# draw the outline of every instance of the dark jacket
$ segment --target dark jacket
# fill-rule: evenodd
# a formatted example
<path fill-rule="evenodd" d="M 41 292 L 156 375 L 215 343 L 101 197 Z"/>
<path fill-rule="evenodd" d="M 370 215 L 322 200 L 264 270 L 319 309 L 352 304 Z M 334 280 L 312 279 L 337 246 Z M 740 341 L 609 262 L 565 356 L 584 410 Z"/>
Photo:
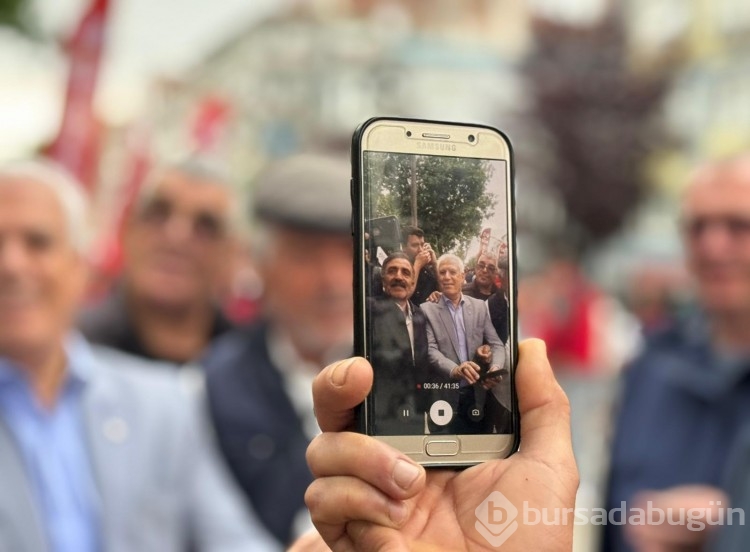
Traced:
<path fill-rule="evenodd" d="M 176 362 L 175 360 L 154 355 L 145 345 L 138 333 L 129 314 L 125 293 L 122 288 L 118 288 L 97 305 L 84 309 L 79 317 L 78 327 L 87 339 L 93 343 L 106 346 L 143 358 L 171 362 Z M 214 318 L 209 335 L 210 341 L 234 327 L 223 315 L 217 307 L 214 313 Z"/>
<path fill-rule="evenodd" d="M 744 471 L 735 466 L 750 442 L 750 358 L 724 358 L 711 346 L 706 321 L 701 317 L 695 317 L 650 339 L 642 354 L 626 370 L 623 377 L 624 386 L 621 405 L 616 421 L 608 487 L 607 508 L 619 508 L 624 500 L 631 508 L 634 495 L 641 490 L 661 490 L 684 484 L 704 484 L 722 488 L 732 494 L 736 491 L 737 481 L 743 481 L 746 489 L 750 475 L 750 455 L 745 453 Z M 625 541 L 622 526 L 607 524 L 603 550 L 619 552 L 632 550 Z"/>
<path fill-rule="evenodd" d="M 369 300 L 370 323 L 371 327 L 369 349 L 374 372 L 373 392 L 375 412 L 377 421 L 376 433 L 383 435 L 422 433 L 424 425 L 423 413 L 427 407 L 425 394 L 416 385 L 422 386 L 427 375 L 428 365 L 426 327 L 426 320 L 420 308 L 412 303 L 412 324 L 414 339 L 414 352 L 413 356 L 404 314 L 392 299 L 384 297 Z"/>
<path fill-rule="evenodd" d="M 438 291 L 438 283 L 434 265 L 430 264 L 421 269 L 419 273 L 417 283 L 414 291 L 411 297 L 411 301 L 416 305 L 420 305 L 428 299 L 428 298 L 433 292 Z"/>
<path fill-rule="evenodd" d="M 304 458 L 309 441 L 293 405 L 285 390 L 282 376 L 269 357 L 267 342 L 268 324 L 261 322 L 247 328 L 237 329 L 225 335 L 216 342 L 204 362 L 210 411 L 220 446 L 231 470 L 262 522 L 282 543 L 290 543 L 295 518 L 304 508 L 304 493 L 313 479 Z"/>

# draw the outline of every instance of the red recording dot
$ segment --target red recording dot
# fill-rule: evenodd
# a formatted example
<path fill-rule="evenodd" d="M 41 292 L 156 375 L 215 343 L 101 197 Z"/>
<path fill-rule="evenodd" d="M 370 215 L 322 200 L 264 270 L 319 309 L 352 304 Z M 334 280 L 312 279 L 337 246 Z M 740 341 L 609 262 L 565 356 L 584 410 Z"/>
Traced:
<path fill-rule="evenodd" d="M 416 385 L 417 389 L 421 389 L 422 388 L 421 384 L 418 384 Z"/>

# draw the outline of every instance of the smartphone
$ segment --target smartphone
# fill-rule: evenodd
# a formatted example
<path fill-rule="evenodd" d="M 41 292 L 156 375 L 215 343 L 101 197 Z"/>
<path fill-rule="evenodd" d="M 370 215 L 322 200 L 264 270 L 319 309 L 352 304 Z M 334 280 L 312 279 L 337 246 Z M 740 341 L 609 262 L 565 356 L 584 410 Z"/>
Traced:
<path fill-rule="evenodd" d="M 514 380 L 517 355 L 515 210 L 511 143 L 498 129 L 483 125 L 394 118 L 372 118 L 358 127 L 352 140 L 352 194 L 355 255 L 355 353 L 368 359 L 374 370 L 373 390 L 358 410 L 358 429 L 391 445 L 425 466 L 460 467 L 509 456 L 519 447 L 519 419 Z M 400 242 L 373 260 L 370 231 L 386 222 L 389 229 L 398 223 Z"/>

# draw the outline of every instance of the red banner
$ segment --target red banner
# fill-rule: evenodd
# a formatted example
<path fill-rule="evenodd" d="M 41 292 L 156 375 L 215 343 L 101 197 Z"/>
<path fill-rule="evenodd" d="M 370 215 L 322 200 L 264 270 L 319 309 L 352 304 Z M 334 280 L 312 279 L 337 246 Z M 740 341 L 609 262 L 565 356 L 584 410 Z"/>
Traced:
<path fill-rule="evenodd" d="M 106 226 L 102 229 L 99 240 L 92 249 L 90 258 L 92 278 L 87 297 L 88 302 L 94 303 L 106 296 L 111 290 L 122 269 L 122 240 L 125 224 L 152 164 L 151 151 L 151 129 L 144 123 L 130 128 L 125 143 L 126 149 L 125 160 L 121 170 L 123 178 L 118 190 L 118 195 Z"/>
<path fill-rule="evenodd" d="M 65 48 L 70 62 L 65 108 L 59 133 L 49 149 L 49 156 L 59 162 L 81 180 L 89 191 L 95 186 L 98 165 L 100 128 L 93 109 L 93 104 L 101 57 L 106 31 L 106 22 L 109 5 L 109 0 L 93 0 L 75 32 Z"/>
<path fill-rule="evenodd" d="M 498 262 L 501 262 L 501 260 L 505 260 L 507 263 L 508 248 L 507 243 L 504 241 L 500 241 L 499 245 L 498 246 L 497 256 Z"/>
<path fill-rule="evenodd" d="M 223 99 L 217 96 L 207 96 L 200 101 L 197 108 L 191 131 L 191 136 L 198 152 L 207 153 L 217 150 L 228 128 L 231 113 L 231 109 L 229 103 Z"/>
<path fill-rule="evenodd" d="M 490 239 L 491 235 L 491 228 L 486 228 L 481 231 L 480 237 L 480 249 L 478 257 L 485 253 L 488 249 Z"/>

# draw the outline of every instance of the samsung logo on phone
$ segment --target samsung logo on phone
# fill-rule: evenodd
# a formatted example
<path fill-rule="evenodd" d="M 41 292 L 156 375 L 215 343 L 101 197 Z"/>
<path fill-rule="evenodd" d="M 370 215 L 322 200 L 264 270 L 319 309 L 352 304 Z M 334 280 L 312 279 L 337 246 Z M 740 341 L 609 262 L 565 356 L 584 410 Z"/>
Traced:
<path fill-rule="evenodd" d="M 454 144 L 434 142 L 427 142 L 417 141 L 416 144 L 417 149 L 433 150 L 442 151 L 456 151 L 456 145 Z"/>

